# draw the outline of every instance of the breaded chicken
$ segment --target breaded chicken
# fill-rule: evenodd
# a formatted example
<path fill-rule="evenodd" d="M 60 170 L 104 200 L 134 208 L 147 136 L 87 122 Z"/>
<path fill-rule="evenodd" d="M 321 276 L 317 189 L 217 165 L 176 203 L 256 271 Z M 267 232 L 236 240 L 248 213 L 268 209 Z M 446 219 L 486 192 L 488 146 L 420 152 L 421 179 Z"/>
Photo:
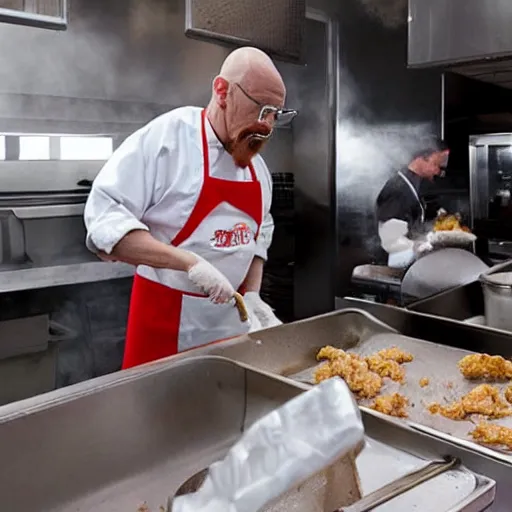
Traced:
<path fill-rule="evenodd" d="M 508 402 L 512 404 L 512 385 L 510 385 L 506 388 L 505 393 L 505 398 Z"/>
<path fill-rule="evenodd" d="M 472 354 L 465 357 L 459 361 L 458 366 L 460 371 L 465 378 L 470 380 L 479 379 L 483 379 L 491 381 L 496 381 L 512 379 L 512 362 L 507 360 L 500 356 L 491 356 L 487 354 Z"/>
<path fill-rule="evenodd" d="M 457 401 L 451 404 L 444 406 L 434 403 L 427 407 L 432 414 L 440 414 L 445 417 L 454 420 L 464 420 L 468 415 L 476 414 L 486 416 L 489 418 L 500 418 L 507 417 L 512 415 L 512 408 L 500 397 L 498 389 L 488 384 L 483 384 L 476 387 Z"/>
<path fill-rule="evenodd" d="M 375 354 L 383 359 L 397 362 L 399 364 L 407 363 L 412 362 L 414 358 L 413 355 L 398 348 L 395 346 L 388 349 L 384 349 Z"/>
<path fill-rule="evenodd" d="M 393 360 L 383 359 L 379 354 L 375 354 L 366 358 L 368 365 L 370 370 L 376 373 L 383 378 L 387 377 L 394 381 L 402 383 L 405 381 L 405 372 L 404 368 L 400 366 L 397 362 Z"/>
<path fill-rule="evenodd" d="M 474 440 L 480 443 L 492 445 L 500 445 L 512 450 L 512 429 L 510 428 L 485 422 L 481 422 L 470 434 Z"/>
<path fill-rule="evenodd" d="M 331 361 L 335 359 L 347 357 L 348 353 L 343 350 L 330 346 L 325 346 L 320 349 L 316 356 L 317 360 L 327 360 Z"/>
<path fill-rule="evenodd" d="M 317 360 L 327 360 L 327 363 L 318 368 L 315 373 L 315 382 L 318 383 L 331 377 L 338 376 L 344 379 L 351 390 L 360 398 L 373 398 L 380 392 L 383 384 L 382 379 L 386 377 L 402 384 L 405 380 L 405 371 L 399 364 L 412 361 L 414 356 L 395 347 L 382 350 L 377 353 L 365 358 L 357 354 L 348 352 L 331 346 L 324 346 L 317 354 Z"/>
<path fill-rule="evenodd" d="M 421 388 L 427 387 L 430 383 L 430 380 L 428 378 L 424 377 L 420 379 L 419 384 Z"/>
<path fill-rule="evenodd" d="M 318 383 L 334 376 L 338 376 L 344 379 L 350 390 L 360 398 L 373 398 L 379 393 L 382 387 L 382 378 L 377 374 L 369 370 L 368 364 L 357 357 L 353 357 L 348 353 L 346 357 L 330 360 L 317 369 L 315 373 L 315 382 Z"/>
<path fill-rule="evenodd" d="M 378 396 L 370 406 L 370 408 L 387 415 L 402 418 L 407 418 L 408 414 L 406 408 L 408 406 L 409 402 L 407 398 L 397 393 L 390 395 Z"/>

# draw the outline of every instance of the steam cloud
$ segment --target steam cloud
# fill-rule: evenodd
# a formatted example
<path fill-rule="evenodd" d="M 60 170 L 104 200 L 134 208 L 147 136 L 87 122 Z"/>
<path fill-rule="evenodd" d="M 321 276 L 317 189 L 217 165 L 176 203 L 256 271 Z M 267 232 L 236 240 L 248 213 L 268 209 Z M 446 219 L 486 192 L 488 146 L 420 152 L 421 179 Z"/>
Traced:
<path fill-rule="evenodd" d="M 340 123 L 338 144 L 339 156 L 338 162 L 342 171 L 340 177 L 341 187 L 350 190 L 350 196 L 343 199 L 346 205 L 349 200 L 352 209 L 364 211 L 374 207 L 376 198 L 387 179 L 394 173 L 408 164 L 415 152 L 426 146 L 434 138 L 431 134 L 432 126 L 428 123 L 408 124 L 398 123 L 383 125 L 374 125 L 361 121 Z"/>

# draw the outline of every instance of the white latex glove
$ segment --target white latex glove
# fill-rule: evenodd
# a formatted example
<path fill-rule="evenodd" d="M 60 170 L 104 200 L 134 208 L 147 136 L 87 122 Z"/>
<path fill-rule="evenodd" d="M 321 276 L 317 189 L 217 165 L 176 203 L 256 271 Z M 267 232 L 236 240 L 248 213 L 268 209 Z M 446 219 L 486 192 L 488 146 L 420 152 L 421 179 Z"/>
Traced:
<path fill-rule="evenodd" d="M 417 255 L 422 255 L 433 250 L 433 245 L 428 241 L 419 241 L 414 243 L 414 253 Z"/>
<path fill-rule="evenodd" d="M 257 292 L 247 292 L 244 296 L 244 301 L 248 310 L 251 321 L 251 326 L 250 330 L 251 332 L 280 325 L 283 324 L 275 315 L 271 307 L 263 301 Z M 254 324 L 252 323 L 254 318 Z"/>
<path fill-rule="evenodd" d="M 408 228 L 408 223 L 402 220 L 393 218 L 383 223 L 379 223 L 379 227 L 378 229 L 382 247 L 388 254 L 404 252 L 413 248 L 413 241 L 407 238 Z"/>
<path fill-rule="evenodd" d="M 246 303 L 246 305 L 249 315 L 249 321 L 250 325 L 249 332 L 256 332 L 263 329 L 263 327 L 260 322 L 258 318 L 249 307 L 248 308 Z"/>
<path fill-rule="evenodd" d="M 235 290 L 227 278 L 212 265 L 205 260 L 198 256 L 198 262 L 188 270 L 188 276 L 191 281 L 208 295 L 211 301 L 218 304 L 226 303 L 232 299 L 235 293 Z"/>

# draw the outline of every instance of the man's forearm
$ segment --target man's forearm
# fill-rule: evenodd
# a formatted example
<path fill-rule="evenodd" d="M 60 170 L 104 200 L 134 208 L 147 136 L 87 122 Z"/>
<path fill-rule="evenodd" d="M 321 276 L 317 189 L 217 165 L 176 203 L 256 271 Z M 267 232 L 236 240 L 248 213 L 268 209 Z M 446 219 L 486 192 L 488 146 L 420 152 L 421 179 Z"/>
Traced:
<path fill-rule="evenodd" d="M 102 259 L 109 260 L 115 260 L 134 265 L 146 265 L 155 268 L 162 268 L 188 272 L 188 271 L 198 260 L 194 254 L 156 240 L 149 232 L 142 230 L 133 230 L 126 235 L 116 244 L 110 256 L 103 253 L 98 254 Z"/>
<path fill-rule="evenodd" d="M 241 285 L 245 292 L 255 292 L 259 293 L 261 287 L 263 275 L 264 260 L 256 256 L 253 260 L 251 264 L 243 284 Z"/>

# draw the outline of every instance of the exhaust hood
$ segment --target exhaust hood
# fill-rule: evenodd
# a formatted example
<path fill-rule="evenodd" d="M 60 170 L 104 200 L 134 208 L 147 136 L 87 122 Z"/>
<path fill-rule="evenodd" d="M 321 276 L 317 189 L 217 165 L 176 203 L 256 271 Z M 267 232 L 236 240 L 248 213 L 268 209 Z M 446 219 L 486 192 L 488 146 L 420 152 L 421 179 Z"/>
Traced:
<path fill-rule="evenodd" d="M 475 79 L 499 85 L 506 88 L 512 88 L 512 0 L 409 0 L 409 12 L 408 61 L 409 67 L 442 67 Z"/>
<path fill-rule="evenodd" d="M 56 30 L 65 30 L 67 27 L 67 0 L 0 0 L 0 22 Z"/>
<path fill-rule="evenodd" d="M 221 43 L 232 46 L 254 46 L 266 52 L 275 58 L 296 63 L 303 63 L 302 45 L 306 16 L 306 0 L 186 0 L 186 35 L 212 42 Z"/>

